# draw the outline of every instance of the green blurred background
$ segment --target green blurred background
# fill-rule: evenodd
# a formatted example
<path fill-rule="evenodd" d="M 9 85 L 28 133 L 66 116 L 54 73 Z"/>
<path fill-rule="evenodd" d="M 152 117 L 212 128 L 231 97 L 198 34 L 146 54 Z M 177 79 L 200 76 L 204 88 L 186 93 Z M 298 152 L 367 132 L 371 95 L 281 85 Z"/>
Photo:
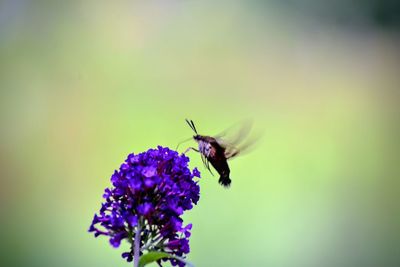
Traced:
<path fill-rule="evenodd" d="M 1 174 L 0 197 L 0 266 L 130 266 L 119 257 L 124 249 L 112 249 L 105 237 L 96 239 L 87 231 L 93 215 L 99 209 L 103 190 L 109 185 L 109 177 L 130 152 L 141 152 L 158 144 L 175 148 L 178 142 L 193 135 L 183 118 L 192 118 L 202 134 L 215 134 L 244 118 L 254 118 L 256 128 L 264 131 L 263 138 L 252 153 L 231 161 L 233 186 L 227 190 L 218 185 L 217 180 L 203 169 L 199 155 L 191 154 L 191 167 L 199 166 L 202 173 L 200 203 L 185 216 L 185 222 L 194 224 L 189 259 L 197 266 L 249 266 L 298 267 L 302 266 L 383 267 L 400 266 L 399 96 L 400 76 L 400 35 L 399 4 L 394 1 L 63 1 L 0 0 L 0 170 Z"/>

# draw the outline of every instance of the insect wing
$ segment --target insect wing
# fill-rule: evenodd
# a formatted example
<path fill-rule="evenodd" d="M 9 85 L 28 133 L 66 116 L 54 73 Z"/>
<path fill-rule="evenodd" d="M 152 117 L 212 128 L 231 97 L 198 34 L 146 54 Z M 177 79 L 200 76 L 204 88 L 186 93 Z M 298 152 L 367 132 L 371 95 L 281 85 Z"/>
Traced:
<path fill-rule="evenodd" d="M 233 145 L 237 145 L 241 143 L 250 133 L 252 126 L 253 122 L 250 120 L 245 120 L 243 121 L 235 124 L 228 128 L 222 132 L 214 136 L 215 139 L 222 142 Z"/>
<path fill-rule="evenodd" d="M 251 134 L 252 124 L 252 120 L 247 120 L 240 123 L 230 127 L 226 130 L 215 136 L 215 138 L 219 145 L 225 149 L 225 155 L 226 159 L 232 158 L 240 154 L 247 152 L 253 148 L 257 141 L 260 139 L 261 135 L 259 134 L 257 135 Z"/>

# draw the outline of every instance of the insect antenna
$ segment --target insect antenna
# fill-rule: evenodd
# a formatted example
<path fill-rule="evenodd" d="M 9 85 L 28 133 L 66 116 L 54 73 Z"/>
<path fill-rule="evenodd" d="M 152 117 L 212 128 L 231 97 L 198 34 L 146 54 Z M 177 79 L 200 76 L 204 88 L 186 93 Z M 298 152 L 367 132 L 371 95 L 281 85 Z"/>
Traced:
<path fill-rule="evenodd" d="M 191 119 L 190 121 L 196 134 L 198 134 L 197 131 L 196 127 L 195 126 L 193 121 Z"/>
<path fill-rule="evenodd" d="M 188 124 L 193 131 L 197 134 L 198 134 L 196 129 L 192 120 L 189 121 L 188 119 L 185 119 Z"/>

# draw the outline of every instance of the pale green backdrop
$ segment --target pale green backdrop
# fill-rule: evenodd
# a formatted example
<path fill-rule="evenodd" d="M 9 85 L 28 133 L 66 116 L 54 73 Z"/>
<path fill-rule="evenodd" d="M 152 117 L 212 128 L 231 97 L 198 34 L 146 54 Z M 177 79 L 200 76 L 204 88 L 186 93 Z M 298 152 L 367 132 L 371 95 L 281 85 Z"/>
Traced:
<path fill-rule="evenodd" d="M 399 88 L 400 48 L 399 30 L 394 26 L 377 23 L 352 5 L 354 15 L 326 17 L 319 9 L 308 11 L 310 5 L 285 5 L 278 2 L 158 1 L 17 1 L 0 2 L 0 170 L 1 174 L 0 201 L 1 266 L 108 266 L 131 266 L 119 256 L 125 249 L 113 249 L 105 238 L 96 239 L 87 232 L 93 214 L 99 210 L 103 189 L 109 185 L 109 177 L 130 152 L 140 152 L 159 145 L 175 148 L 178 142 L 193 135 L 183 119 L 190 118 L 196 122 L 199 132 L 212 135 L 245 118 L 253 118 L 256 128 L 265 134 L 253 152 L 231 161 L 232 187 L 227 190 L 218 185 L 217 179 L 205 171 L 197 154 L 190 154 L 192 167 L 198 166 L 202 174 L 200 203 L 185 216 L 185 222 L 193 224 L 190 259 L 197 267 L 248 266 L 294 267 L 400 267 L 399 168 Z M 330 8 L 318 5 L 325 13 L 330 14 Z M 350 12 L 344 1 L 339 1 L 346 12 Z"/>

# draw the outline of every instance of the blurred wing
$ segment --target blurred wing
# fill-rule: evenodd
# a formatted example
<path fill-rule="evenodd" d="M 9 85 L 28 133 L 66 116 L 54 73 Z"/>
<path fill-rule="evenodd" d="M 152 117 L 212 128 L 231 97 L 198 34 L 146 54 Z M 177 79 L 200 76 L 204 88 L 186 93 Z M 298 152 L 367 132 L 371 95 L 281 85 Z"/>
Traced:
<path fill-rule="evenodd" d="M 225 147 L 225 155 L 226 159 L 228 159 L 232 158 L 236 156 L 241 152 L 238 148 L 234 147 Z"/>
<path fill-rule="evenodd" d="M 253 124 L 252 120 L 244 120 L 243 122 L 237 123 L 220 133 L 213 137 L 218 141 L 222 141 L 229 144 L 236 145 L 242 142 L 249 134 L 251 130 Z"/>
<path fill-rule="evenodd" d="M 228 159 L 232 158 L 240 154 L 243 154 L 250 151 L 255 145 L 260 138 L 262 134 L 254 135 L 250 135 L 251 130 L 252 126 L 252 121 L 247 120 L 237 125 L 231 127 L 219 134 L 215 137 L 217 141 L 225 150 L 225 157 Z"/>

